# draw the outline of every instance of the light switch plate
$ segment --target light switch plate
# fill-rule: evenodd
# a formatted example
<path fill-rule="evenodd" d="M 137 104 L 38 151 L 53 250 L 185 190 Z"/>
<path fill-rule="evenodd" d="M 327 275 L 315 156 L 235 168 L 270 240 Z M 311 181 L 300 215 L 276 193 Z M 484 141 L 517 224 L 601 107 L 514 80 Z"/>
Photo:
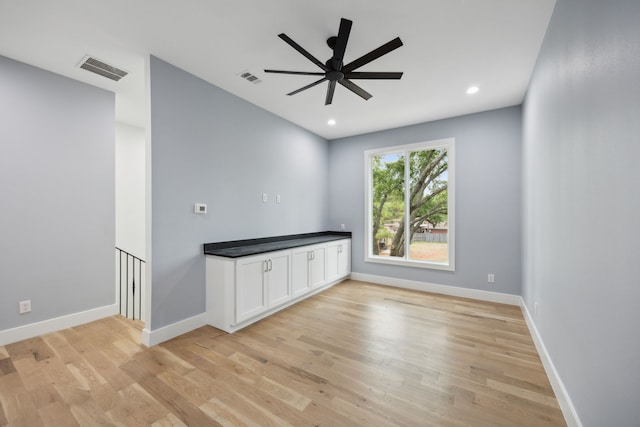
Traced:
<path fill-rule="evenodd" d="M 199 214 L 206 214 L 207 212 L 207 205 L 205 204 L 200 203 L 196 203 L 194 207 L 194 213 Z"/>

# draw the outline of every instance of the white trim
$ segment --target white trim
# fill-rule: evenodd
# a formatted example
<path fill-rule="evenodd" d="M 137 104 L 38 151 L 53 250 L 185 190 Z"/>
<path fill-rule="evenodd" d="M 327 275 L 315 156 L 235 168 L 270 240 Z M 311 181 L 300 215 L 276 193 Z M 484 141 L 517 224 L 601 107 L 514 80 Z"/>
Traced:
<path fill-rule="evenodd" d="M 156 345 L 194 330 L 207 324 L 206 312 L 171 324 L 155 330 L 151 331 L 145 327 L 142 331 L 142 336 L 141 340 L 144 345 L 148 347 Z"/>
<path fill-rule="evenodd" d="M 362 281 L 389 286 L 421 291 L 485 301 L 520 306 L 522 298 L 518 295 L 508 294 L 459 287 L 447 285 L 442 285 L 416 281 L 364 274 L 351 272 L 351 280 Z"/>
<path fill-rule="evenodd" d="M 414 267 L 448 271 L 454 271 L 454 266 L 448 263 L 425 261 L 415 260 L 411 260 L 403 258 L 398 258 L 386 256 L 374 255 L 369 256 L 365 256 L 364 262 L 383 264 L 388 264 L 392 265 Z"/>
<path fill-rule="evenodd" d="M 113 304 L 81 312 L 41 321 L 5 330 L 0 331 L 0 345 L 4 345 L 20 341 L 64 329 L 70 328 L 97 320 L 118 314 L 119 309 L 117 304 Z"/>
<path fill-rule="evenodd" d="M 445 147 L 449 144 L 455 141 L 455 137 L 449 137 L 436 140 L 427 141 L 400 145 L 390 146 L 379 148 L 366 150 L 367 155 L 385 154 L 393 152 L 402 151 L 412 151 L 421 150 L 427 148 L 432 148 Z"/>
<path fill-rule="evenodd" d="M 145 243 L 146 271 L 144 287 L 142 291 L 143 299 L 143 321 L 146 327 L 150 327 L 152 323 L 152 290 L 153 261 L 152 254 L 152 148 L 151 115 L 151 76 L 150 63 L 151 59 L 149 53 L 145 57 L 145 155 L 146 169 L 145 192 Z M 144 332 L 141 337 L 144 339 Z"/>
<path fill-rule="evenodd" d="M 455 137 L 436 140 L 372 149 L 364 151 L 364 175 L 365 211 L 364 232 L 365 236 L 364 243 L 364 262 L 380 263 L 450 271 L 455 271 Z M 447 170 L 448 176 L 448 252 L 449 258 L 447 263 L 413 260 L 407 257 L 399 259 L 392 259 L 388 257 L 373 256 L 372 251 L 371 233 L 372 203 L 371 157 L 377 155 L 402 152 L 406 154 L 411 152 L 439 148 L 447 148 L 448 166 Z M 405 183 L 409 182 L 409 168 L 405 167 Z M 408 223 L 408 214 L 405 210 L 405 223 Z M 409 198 L 408 192 L 405 191 L 405 198 Z M 411 243 L 404 239 L 407 246 Z M 406 207 L 409 200 L 405 200 Z M 407 249 L 404 254 L 409 254 Z"/>
<path fill-rule="evenodd" d="M 568 393 L 556 369 L 548 352 L 523 299 L 520 297 L 521 302 L 520 306 L 531 335 L 537 350 L 553 389 L 568 427 L 583 427 L 576 410 L 572 403 Z"/>

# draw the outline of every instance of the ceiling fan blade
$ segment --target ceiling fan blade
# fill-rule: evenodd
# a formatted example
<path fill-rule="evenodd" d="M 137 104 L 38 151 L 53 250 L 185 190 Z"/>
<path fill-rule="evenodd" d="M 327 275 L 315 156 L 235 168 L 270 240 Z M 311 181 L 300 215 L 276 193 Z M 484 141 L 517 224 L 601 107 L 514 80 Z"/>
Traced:
<path fill-rule="evenodd" d="M 334 53 L 333 58 L 334 62 L 338 65 L 337 69 L 342 66 L 342 61 L 344 56 L 352 25 L 352 21 L 342 18 L 340 24 L 339 31 L 334 49 Z"/>
<path fill-rule="evenodd" d="M 345 74 L 345 78 L 350 79 L 399 79 L 403 76 L 403 72 L 351 72 Z"/>
<path fill-rule="evenodd" d="M 325 76 L 325 73 L 321 72 L 309 72 L 293 71 L 275 70 L 271 70 L 265 69 L 264 72 L 267 73 L 287 74 L 300 75 Z"/>
<path fill-rule="evenodd" d="M 296 50 L 304 56 L 322 69 L 322 70 L 327 71 L 327 67 L 307 51 L 286 35 L 286 34 L 282 33 L 278 36 Z"/>
<path fill-rule="evenodd" d="M 349 80 L 345 78 L 343 79 L 338 81 L 341 85 L 355 93 L 361 97 L 366 100 L 370 99 L 373 96 L 367 92 L 359 86 Z"/>
<path fill-rule="evenodd" d="M 343 67 L 342 72 L 346 74 L 362 66 L 367 64 L 384 55 L 402 46 L 403 44 L 400 38 L 398 37 L 368 53 L 348 64 Z"/>
<path fill-rule="evenodd" d="M 323 78 L 308 85 L 294 91 L 287 94 L 289 96 L 294 95 L 300 92 L 315 86 L 327 80 L 326 76 L 325 78 L 324 76 Z"/>
<path fill-rule="evenodd" d="M 332 102 L 336 86 L 336 82 L 334 81 L 330 81 L 328 85 L 327 90 L 325 101 L 325 105 L 330 105 Z"/>

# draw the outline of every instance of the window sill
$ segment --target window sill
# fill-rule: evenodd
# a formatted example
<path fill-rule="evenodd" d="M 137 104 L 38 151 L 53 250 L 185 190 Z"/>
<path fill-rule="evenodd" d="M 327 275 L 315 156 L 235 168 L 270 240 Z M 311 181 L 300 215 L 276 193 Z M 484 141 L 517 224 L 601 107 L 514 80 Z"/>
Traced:
<path fill-rule="evenodd" d="M 454 265 L 451 263 L 438 262 L 424 261 L 400 259 L 394 259 L 389 257 L 379 256 L 369 256 L 365 258 L 364 262 L 386 264 L 392 265 L 412 267 L 448 271 L 455 271 Z"/>

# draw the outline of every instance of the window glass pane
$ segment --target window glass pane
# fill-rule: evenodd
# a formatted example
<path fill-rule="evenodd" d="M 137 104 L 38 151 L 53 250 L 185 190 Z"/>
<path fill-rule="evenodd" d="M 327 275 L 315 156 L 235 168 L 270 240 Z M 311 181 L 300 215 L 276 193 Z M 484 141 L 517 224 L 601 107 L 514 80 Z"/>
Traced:
<path fill-rule="evenodd" d="M 403 232 L 399 228 L 404 222 L 405 203 L 404 201 L 405 193 L 404 189 L 405 185 L 405 156 L 401 152 L 371 157 L 372 196 L 371 239 L 372 244 L 371 253 L 376 256 L 404 257 Z"/>
<path fill-rule="evenodd" d="M 365 261 L 386 264 L 455 271 L 455 224 L 455 147 L 453 138 L 367 150 L 365 154 L 367 192 L 365 196 L 366 205 Z"/>
<path fill-rule="evenodd" d="M 420 150 L 409 154 L 410 179 L 409 188 L 409 226 L 405 234 L 409 241 L 409 259 L 416 260 L 448 263 L 449 244 L 448 241 L 449 234 L 448 219 L 448 160 L 446 148 Z M 404 229 L 404 223 L 399 228 Z M 406 244 L 403 239 L 402 245 Z"/>

